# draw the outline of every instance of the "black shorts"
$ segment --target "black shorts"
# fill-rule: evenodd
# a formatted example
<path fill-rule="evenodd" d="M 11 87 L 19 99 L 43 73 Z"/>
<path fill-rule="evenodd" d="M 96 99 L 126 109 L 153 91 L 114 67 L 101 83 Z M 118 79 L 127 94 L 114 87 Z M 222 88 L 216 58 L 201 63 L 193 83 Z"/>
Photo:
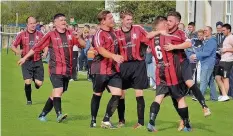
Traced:
<path fill-rule="evenodd" d="M 55 74 L 51 74 L 50 77 L 51 82 L 53 86 L 53 88 L 63 88 L 63 92 L 67 91 L 68 87 L 69 81 L 71 78 L 70 76 L 59 75 Z"/>
<path fill-rule="evenodd" d="M 100 93 L 102 92 L 110 86 L 122 89 L 122 81 L 120 77 L 119 73 L 116 73 L 112 75 L 108 75 L 94 74 L 93 77 L 93 81 L 92 79 L 93 87 L 93 91 L 96 93 Z M 110 91 L 109 89 L 108 91 Z"/>
<path fill-rule="evenodd" d="M 164 94 L 165 96 L 170 95 L 171 97 L 176 99 L 184 97 L 187 93 L 187 91 L 185 83 L 179 83 L 181 84 L 169 86 L 159 85 L 156 87 L 156 96 Z"/>
<path fill-rule="evenodd" d="M 120 73 L 122 80 L 122 88 L 123 90 L 131 88 L 138 89 L 147 89 L 148 87 L 148 83 L 147 72 L 146 65 L 145 61 L 128 61 L 130 62 L 125 62 L 120 65 Z"/>
<path fill-rule="evenodd" d="M 193 74 L 191 66 L 191 64 L 190 64 L 188 59 L 185 59 L 181 64 L 181 76 L 183 81 L 186 82 L 188 80 L 193 80 Z"/>
<path fill-rule="evenodd" d="M 216 77 L 217 75 L 225 78 L 229 78 L 231 73 L 231 70 L 233 66 L 233 62 L 228 62 L 220 61 L 219 65 L 217 67 L 216 65 L 215 72 Z"/>
<path fill-rule="evenodd" d="M 28 79 L 36 79 L 40 81 L 43 81 L 44 79 L 44 69 L 43 65 L 42 60 L 36 61 L 30 60 L 26 60 L 24 64 L 23 64 L 21 68 L 22 68 L 23 79 L 25 80 Z"/>

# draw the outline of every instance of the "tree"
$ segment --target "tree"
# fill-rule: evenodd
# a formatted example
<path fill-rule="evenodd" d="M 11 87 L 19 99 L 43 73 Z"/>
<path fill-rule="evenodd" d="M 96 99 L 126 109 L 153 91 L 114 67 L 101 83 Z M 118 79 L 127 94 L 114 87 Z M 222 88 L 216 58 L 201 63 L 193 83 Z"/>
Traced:
<path fill-rule="evenodd" d="M 170 10 L 174 10 L 176 5 L 175 6 L 176 2 L 174 1 L 117 1 L 116 4 L 118 5 L 116 9 L 115 7 L 115 12 L 121 12 L 119 11 L 129 10 L 133 12 L 134 14 L 134 19 L 135 23 L 150 23 L 154 20 L 156 16 L 161 15 L 166 15 L 166 13 Z"/>
<path fill-rule="evenodd" d="M 104 9 L 104 1 L 4 1 L 6 2 L 1 2 L 2 12 L 1 10 L 2 16 L 2 21 L 1 19 L 2 24 L 14 24 L 16 19 L 16 15 L 14 14 L 18 13 L 19 15 L 19 23 L 23 23 L 24 24 L 27 17 L 30 16 L 35 16 L 38 20 L 43 22 L 48 23 L 52 20 L 53 16 L 57 13 L 62 13 L 66 15 L 68 23 L 69 23 L 68 18 L 73 17 L 79 22 L 77 23 L 97 23 L 97 21 L 96 17 L 99 12 Z"/>

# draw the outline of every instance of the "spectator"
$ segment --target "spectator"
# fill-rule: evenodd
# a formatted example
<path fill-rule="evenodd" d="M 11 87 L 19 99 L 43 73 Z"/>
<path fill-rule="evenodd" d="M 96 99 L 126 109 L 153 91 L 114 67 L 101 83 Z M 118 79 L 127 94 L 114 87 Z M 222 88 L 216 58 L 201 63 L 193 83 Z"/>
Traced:
<path fill-rule="evenodd" d="M 222 29 L 223 23 L 220 21 L 216 23 L 216 27 L 217 33 L 216 32 L 215 36 L 217 40 L 217 45 L 216 60 L 215 66 L 214 70 L 215 68 L 214 72 L 215 70 L 214 74 L 218 73 L 217 72 L 216 70 L 217 70 L 219 63 L 221 59 L 221 55 L 219 51 L 222 47 L 223 42 L 225 38 L 225 37 L 222 32 Z M 219 87 L 219 91 L 221 95 L 221 90 Z"/>
<path fill-rule="evenodd" d="M 226 37 L 224 41 L 223 42 L 222 47 L 220 50 L 221 55 L 221 59 L 219 65 L 216 70 L 216 80 L 220 89 L 221 89 L 222 95 L 221 97 L 220 95 L 218 101 L 226 101 L 230 99 L 228 96 L 229 86 L 229 79 L 231 71 L 231 69 L 233 65 L 233 36 L 231 33 L 231 25 L 227 24 L 224 24 L 222 28 L 222 31 L 225 37 Z"/>
<path fill-rule="evenodd" d="M 151 52 L 151 50 L 148 46 L 146 53 L 146 59 L 145 59 L 147 70 L 148 81 L 149 81 L 148 87 L 154 87 L 152 88 L 156 89 L 155 80 L 155 62 L 153 60 L 153 56 Z"/>
<path fill-rule="evenodd" d="M 192 45 L 193 46 L 185 50 L 185 52 L 187 56 L 189 59 L 189 60 L 193 74 L 192 72 L 192 75 L 195 75 L 195 79 L 194 80 L 196 84 L 197 82 L 197 67 L 198 63 L 197 60 L 193 60 L 189 57 L 194 54 L 195 54 L 196 51 L 200 50 L 201 46 L 202 47 L 204 40 L 204 30 L 201 29 L 197 31 L 198 37 L 199 38 L 195 38 L 191 39 Z"/>
<path fill-rule="evenodd" d="M 44 25 L 40 25 L 40 30 L 45 36 L 46 32 Z"/>
<path fill-rule="evenodd" d="M 88 71 L 87 75 L 88 81 L 92 81 L 91 69 L 91 65 L 93 60 L 95 56 L 95 51 L 93 47 L 91 46 L 88 51 L 87 53 L 88 63 Z"/>
<path fill-rule="evenodd" d="M 82 48 L 79 58 L 79 71 L 88 70 L 87 59 L 87 52 L 90 47 L 89 35 L 89 31 L 90 31 L 88 27 L 85 26 L 83 29 L 83 32 L 81 37 L 86 41 L 86 46 L 83 50 Z M 84 66 L 84 70 L 83 68 Z"/>
<path fill-rule="evenodd" d="M 195 30 L 195 23 L 194 22 L 190 22 L 188 25 L 188 37 L 189 39 L 196 38 L 197 38 L 197 32 Z"/>
<path fill-rule="evenodd" d="M 199 60 L 201 63 L 201 70 L 200 85 L 200 89 L 204 97 L 204 95 L 208 85 L 210 86 L 210 99 L 214 101 L 217 101 L 218 97 L 217 98 L 216 87 L 214 81 L 213 71 L 214 69 L 215 59 L 217 46 L 217 42 L 215 38 L 213 37 L 212 36 L 212 29 L 210 26 L 206 26 L 204 30 L 204 34 L 206 38 L 204 42 L 204 44 L 200 49 L 200 51 L 196 51 L 195 54 L 191 55 L 190 57 L 193 61 L 195 60 Z"/>
<path fill-rule="evenodd" d="M 185 31 L 185 25 L 182 23 L 181 22 L 178 26 L 178 27 L 180 30 Z"/>
<path fill-rule="evenodd" d="M 78 71 L 77 73 L 78 69 L 78 61 L 79 49 L 77 45 L 73 46 L 73 56 L 72 65 L 73 63 L 72 68 L 72 76 L 70 80 L 71 81 L 78 81 Z M 75 28 L 73 25 L 68 26 L 69 29 L 75 31 Z M 77 33 L 78 31 L 78 29 L 76 29 Z M 77 24 L 76 26 L 78 26 Z"/>
<path fill-rule="evenodd" d="M 222 45 L 225 38 L 224 34 L 222 33 L 222 29 L 223 23 L 219 21 L 219 22 L 216 23 L 216 27 L 217 33 L 215 35 L 217 40 L 217 44 L 218 46 L 217 47 L 219 51 L 219 48 L 222 48 Z"/>

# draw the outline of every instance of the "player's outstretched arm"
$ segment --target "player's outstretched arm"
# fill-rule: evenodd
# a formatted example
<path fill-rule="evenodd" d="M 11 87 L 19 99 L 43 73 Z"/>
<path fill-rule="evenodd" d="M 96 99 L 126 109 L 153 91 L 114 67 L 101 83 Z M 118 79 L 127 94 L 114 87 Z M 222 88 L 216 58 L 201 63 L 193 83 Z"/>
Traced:
<path fill-rule="evenodd" d="M 25 62 L 27 59 L 28 58 L 34 54 L 35 52 L 31 49 L 25 56 L 18 61 L 18 65 L 22 65 L 24 62 L 25 64 Z"/>
<path fill-rule="evenodd" d="M 187 41 L 181 44 L 175 45 L 168 43 L 170 44 L 164 45 L 164 49 L 167 51 L 169 51 L 179 49 L 186 49 L 192 46 L 191 42 L 189 41 Z"/>
<path fill-rule="evenodd" d="M 150 39 L 160 34 L 166 35 L 168 33 L 165 31 L 152 31 L 148 33 L 146 37 L 149 39 Z"/>
<path fill-rule="evenodd" d="M 103 47 L 99 47 L 97 48 L 99 55 L 100 53 L 103 57 L 112 59 L 118 63 L 122 63 L 124 60 L 124 58 L 120 55 L 112 53 L 108 51 L 104 48 Z"/>

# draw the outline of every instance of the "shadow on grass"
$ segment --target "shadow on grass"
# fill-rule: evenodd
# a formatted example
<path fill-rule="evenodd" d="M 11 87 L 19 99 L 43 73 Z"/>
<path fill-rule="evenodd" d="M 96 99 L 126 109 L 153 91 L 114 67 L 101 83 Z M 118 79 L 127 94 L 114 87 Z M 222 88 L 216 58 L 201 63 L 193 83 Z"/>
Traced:
<path fill-rule="evenodd" d="M 170 125 L 165 127 L 161 127 L 160 126 L 159 131 L 164 131 L 170 129 L 178 128 L 179 122 L 171 121 L 167 121 L 160 120 L 156 121 L 156 124 L 158 124 L 157 126 L 164 124 L 168 124 Z M 195 123 L 194 121 L 190 123 L 192 124 L 191 125 L 194 131 L 197 129 L 203 130 L 209 132 L 215 133 L 217 132 L 213 130 L 208 128 L 208 127 L 212 125 L 205 124 L 198 122 L 200 123 Z M 136 119 L 135 121 L 127 122 L 126 123 L 125 127 L 128 128 L 133 128 L 133 126 L 137 123 Z M 145 122 L 144 128 L 146 129 L 147 125 L 148 122 Z"/>
<path fill-rule="evenodd" d="M 70 122 L 68 121 L 72 121 L 85 120 L 90 120 L 90 115 L 86 115 L 82 114 L 83 115 L 68 115 L 67 119 L 63 122 L 66 123 Z"/>

